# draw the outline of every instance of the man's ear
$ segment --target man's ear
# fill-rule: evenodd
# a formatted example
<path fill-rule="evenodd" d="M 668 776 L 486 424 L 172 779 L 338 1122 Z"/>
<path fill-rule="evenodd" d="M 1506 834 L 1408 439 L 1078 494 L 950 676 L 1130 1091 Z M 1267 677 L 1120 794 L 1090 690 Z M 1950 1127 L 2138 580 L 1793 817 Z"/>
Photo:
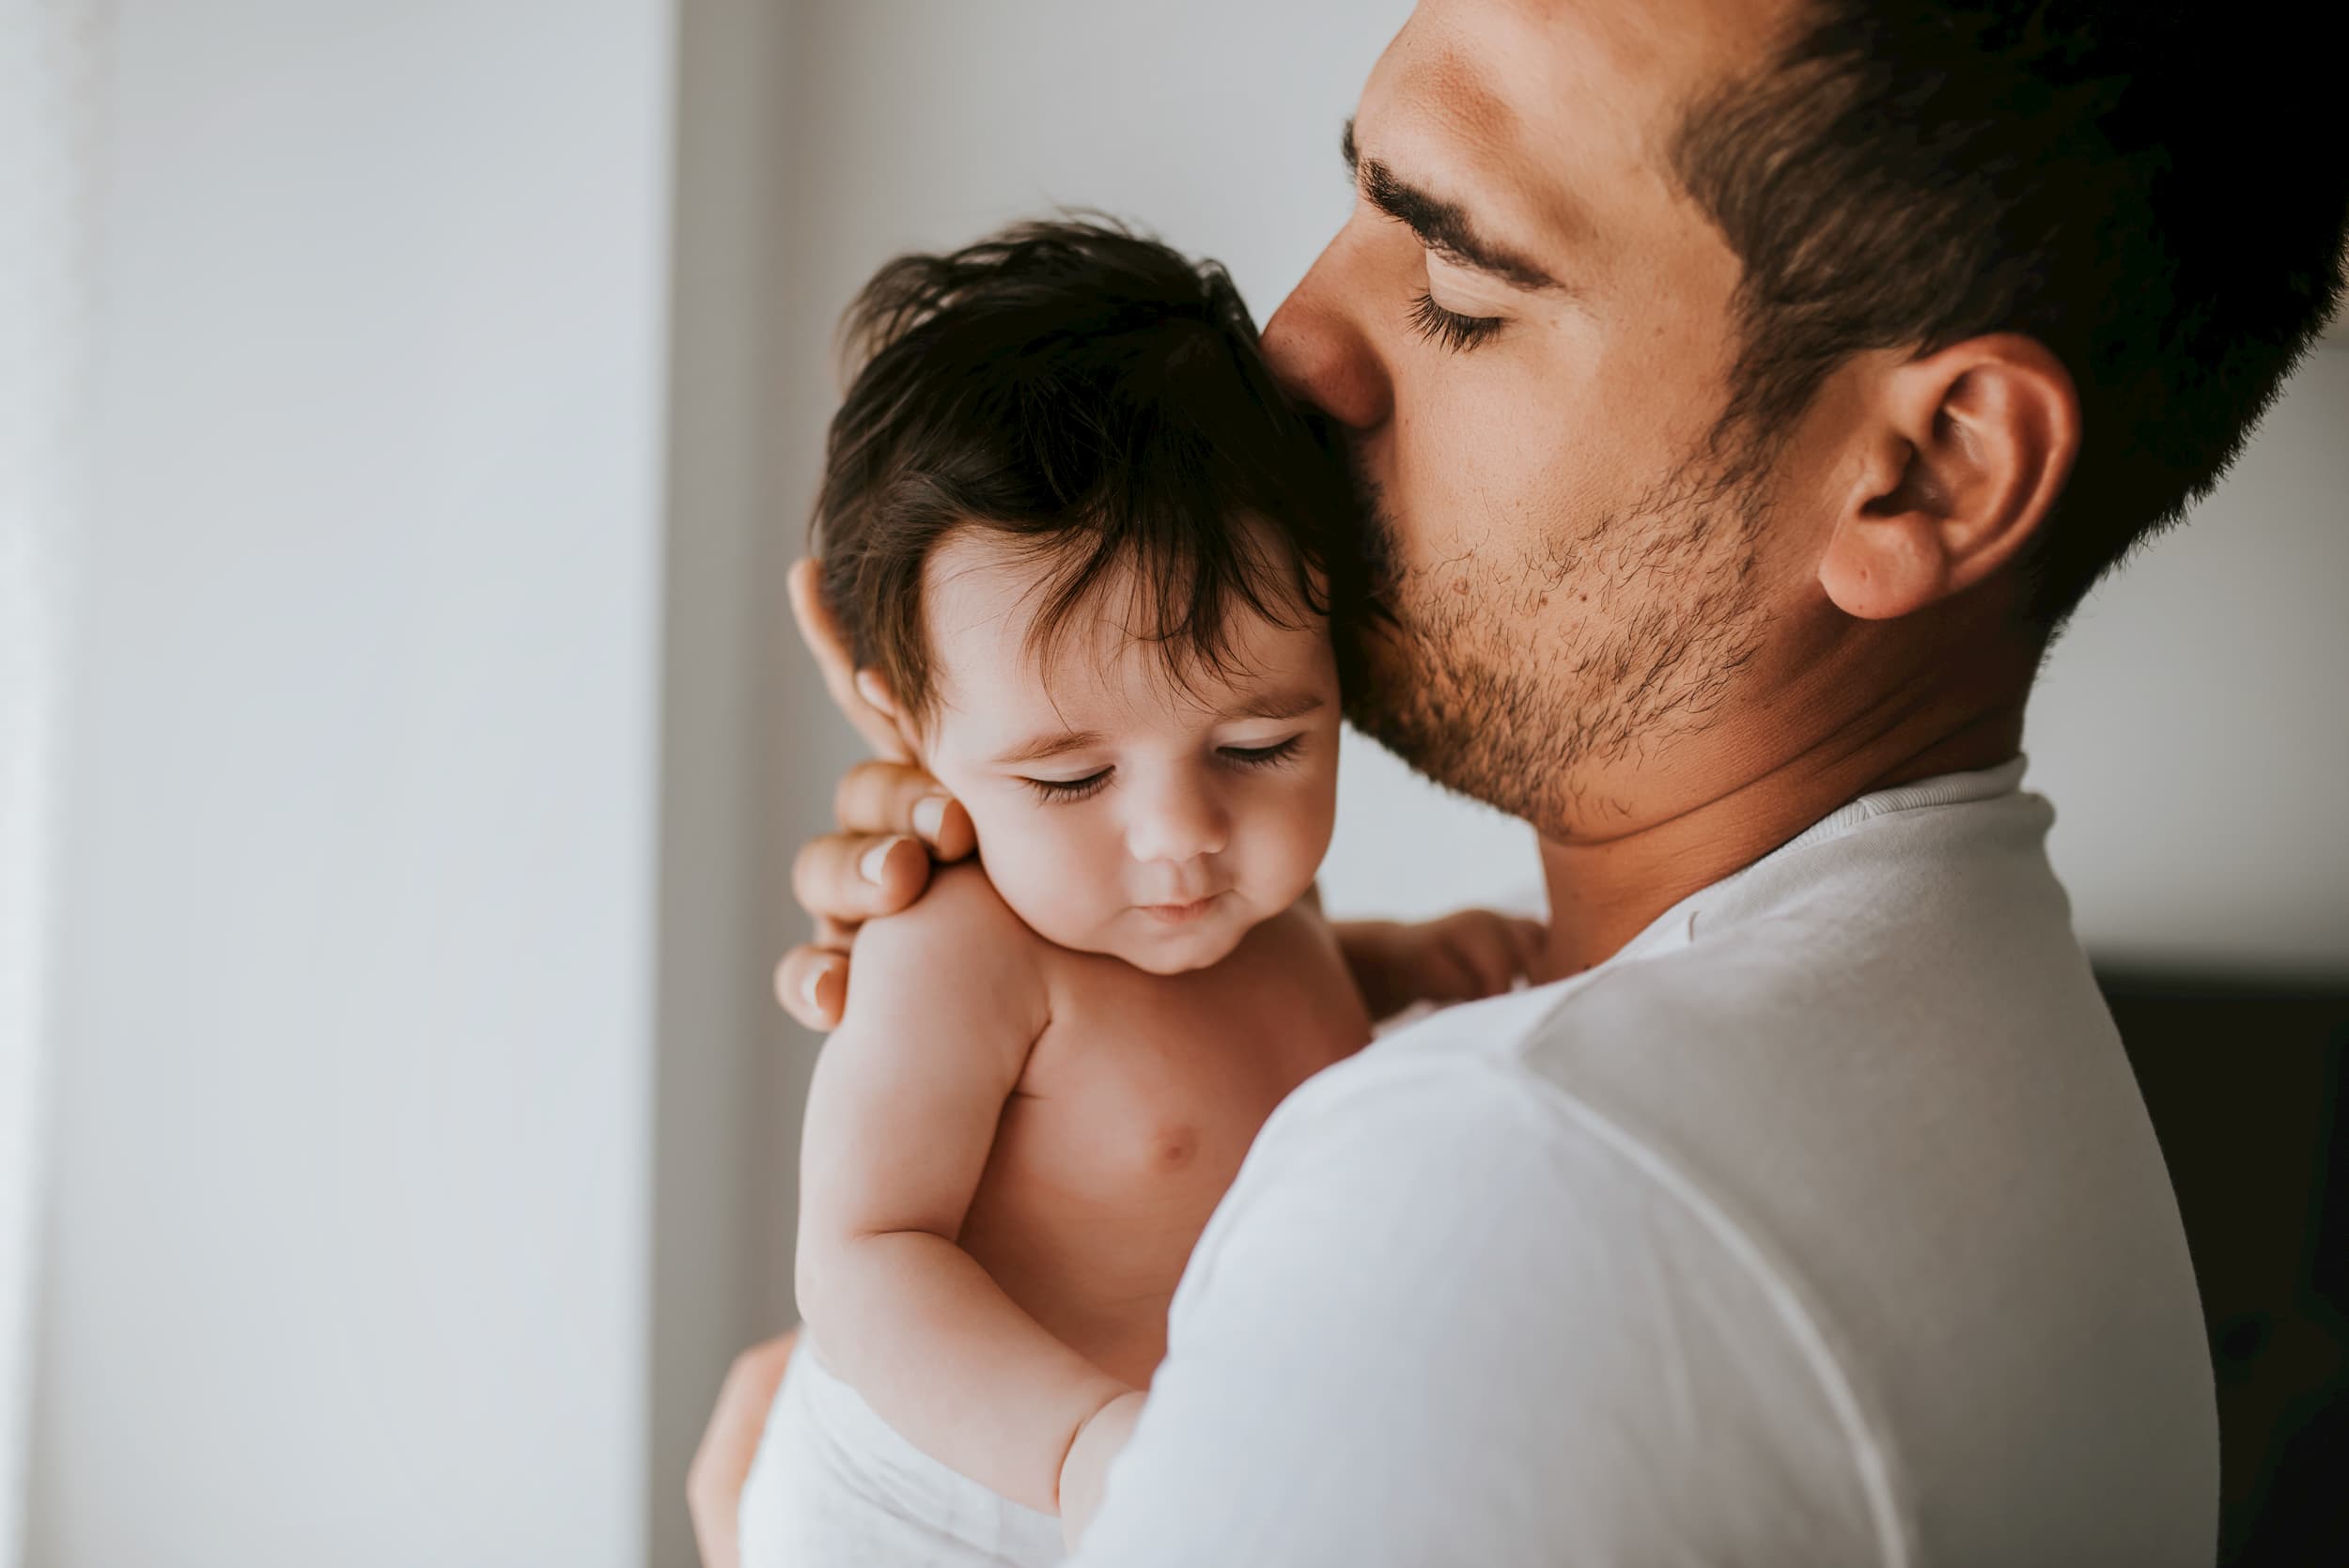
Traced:
<path fill-rule="evenodd" d="M 792 567 L 786 580 L 789 601 L 801 637 L 817 665 L 832 699 L 878 755 L 890 761 L 913 762 L 916 756 L 894 698 L 877 672 L 857 670 L 852 652 L 820 591 L 820 562 L 805 557 Z"/>
<path fill-rule="evenodd" d="M 2070 374 L 2046 347 L 2021 334 L 1979 336 L 1881 371 L 1863 395 L 1864 449 L 1817 573 L 1829 599 L 1848 614 L 1864 619 L 1894 619 L 1962 593 L 2014 559 L 2042 524 L 2069 475 L 2081 439 L 2078 396 Z"/>

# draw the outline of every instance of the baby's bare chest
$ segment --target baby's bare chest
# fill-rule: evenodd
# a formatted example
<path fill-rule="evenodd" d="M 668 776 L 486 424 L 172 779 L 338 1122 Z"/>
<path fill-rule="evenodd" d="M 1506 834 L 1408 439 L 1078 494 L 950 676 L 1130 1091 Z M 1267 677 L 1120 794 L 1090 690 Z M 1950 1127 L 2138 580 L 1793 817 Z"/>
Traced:
<path fill-rule="evenodd" d="M 1367 1043 L 1369 1023 L 1328 933 L 1306 927 L 1271 934 L 1207 972 L 1170 977 L 1149 975 L 1106 959 L 1083 965 L 1065 979 L 1050 1027 L 1039 1041 L 1000 1126 L 987 1183 L 1050 1229 L 1062 1215 L 1204 1224 L 1267 1117 L 1298 1084 Z"/>
<path fill-rule="evenodd" d="M 1326 928 L 1300 916 L 1252 937 L 1234 959 L 1194 975 L 1155 978 L 1109 960 L 1086 960 L 1057 979 L 1052 1018 L 1005 1110 L 958 1239 L 1010 1296 L 1052 1332 L 1113 1374 L 1143 1387 L 1163 1352 L 1166 1308 L 1191 1250 L 1266 1119 L 1294 1087 L 1367 1043 L 1369 1022 Z"/>

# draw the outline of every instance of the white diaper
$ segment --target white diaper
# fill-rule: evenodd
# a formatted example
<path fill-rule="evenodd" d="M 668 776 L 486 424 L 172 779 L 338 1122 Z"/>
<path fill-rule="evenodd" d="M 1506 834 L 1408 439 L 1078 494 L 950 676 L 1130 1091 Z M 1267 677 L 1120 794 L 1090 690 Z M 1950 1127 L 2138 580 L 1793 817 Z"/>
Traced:
<path fill-rule="evenodd" d="M 828 1372 L 803 1335 L 777 1394 L 739 1503 L 740 1568 L 1042 1568 L 1065 1559 L 1059 1519 L 1010 1501 L 926 1454 L 890 1427 L 853 1389 Z"/>

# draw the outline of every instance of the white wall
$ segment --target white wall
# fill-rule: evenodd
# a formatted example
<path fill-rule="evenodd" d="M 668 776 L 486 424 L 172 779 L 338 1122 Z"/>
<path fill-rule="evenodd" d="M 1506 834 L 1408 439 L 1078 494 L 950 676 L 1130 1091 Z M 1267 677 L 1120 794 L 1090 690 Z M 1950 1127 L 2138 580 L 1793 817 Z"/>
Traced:
<path fill-rule="evenodd" d="M 653 998 L 652 915 L 672 8 L 650 0 L 318 6 L 308 0 L 115 0 L 100 257 L 92 516 L 84 549 L 66 823 L 56 1184 L 37 1420 L 30 1560 L 50 1568 L 637 1562 L 644 1555 Z"/>
<path fill-rule="evenodd" d="M 2029 722 L 2030 782 L 2059 807 L 2050 848 L 2074 900 L 2076 923 L 2101 957 L 2257 970 L 2349 973 L 2349 344 L 2336 340 L 2305 361 L 2233 471 L 2179 530 L 2159 539 L 2096 590 L 2049 660 Z"/>
<path fill-rule="evenodd" d="M 90 88 L 97 28 L 82 0 L 0 0 L 0 1568 L 23 1561 L 35 1320 L 48 1190 L 47 1169 L 63 668 L 70 591 L 67 562 L 79 498 L 80 442 L 84 431 L 86 303 L 84 261 L 88 236 L 95 104 Z"/>
<path fill-rule="evenodd" d="M 767 642 L 801 503 L 776 495 L 772 459 L 779 334 L 789 318 L 790 116 L 795 95 L 792 8 L 768 0 L 685 0 L 680 8 L 661 734 L 657 1084 L 655 1090 L 651 1402 L 646 1454 L 651 1562 L 683 1568 L 695 1561 L 681 1481 L 732 1355 L 790 1321 L 789 1269 L 801 1078 L 813 1052 L 772 1001 L 770 969 L 806 925 L 788 895 L 788 852 L 827 820 L 831 781 L 796 763 L 790 737 L 831 713 L 818 683 Z"/>

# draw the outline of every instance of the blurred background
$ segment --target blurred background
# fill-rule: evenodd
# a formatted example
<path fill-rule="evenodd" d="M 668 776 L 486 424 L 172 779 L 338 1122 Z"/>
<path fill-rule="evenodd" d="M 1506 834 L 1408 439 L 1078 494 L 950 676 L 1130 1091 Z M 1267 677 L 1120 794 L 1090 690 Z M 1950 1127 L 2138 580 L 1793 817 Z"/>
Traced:
<path fill-rule="evenodd" d="M 770 1002 L 770 966 L 801 933 L 787 870 L 856 750 L 799 654 L 780 585 L 804 537 L 838 309 L 878 261 L 1065 203 L 1106 207 L 1228 264 L 1262 318 L 1302 273 L 1350 202 L 1337 134 L 1404 0 L 1197 0 L 1177 8 L 1047 0 L 0 0 L 0 1559 L 54 1568 L 691 1562 L 682 1471 L 731 1354 L 787 1323 L 797 1102 L 814 1050 Z M 2029 738 L 2031 784 L 2058 803 L 2055 853 L 2129 1038 L 2186 1205 L 2221 1376 L 2231 1561 L 2349 1560 L 2337 1502 L 2345 1234 L 2332 1124 L 2349 1018 L 2349 345 L 2313 354 L 2221 492 L 2095 597 L 2052 657 Z M 1429 913 L 1526 888 L 1531 839 L 1356 745 L 1324 889 L 1336 910 Z"/>

